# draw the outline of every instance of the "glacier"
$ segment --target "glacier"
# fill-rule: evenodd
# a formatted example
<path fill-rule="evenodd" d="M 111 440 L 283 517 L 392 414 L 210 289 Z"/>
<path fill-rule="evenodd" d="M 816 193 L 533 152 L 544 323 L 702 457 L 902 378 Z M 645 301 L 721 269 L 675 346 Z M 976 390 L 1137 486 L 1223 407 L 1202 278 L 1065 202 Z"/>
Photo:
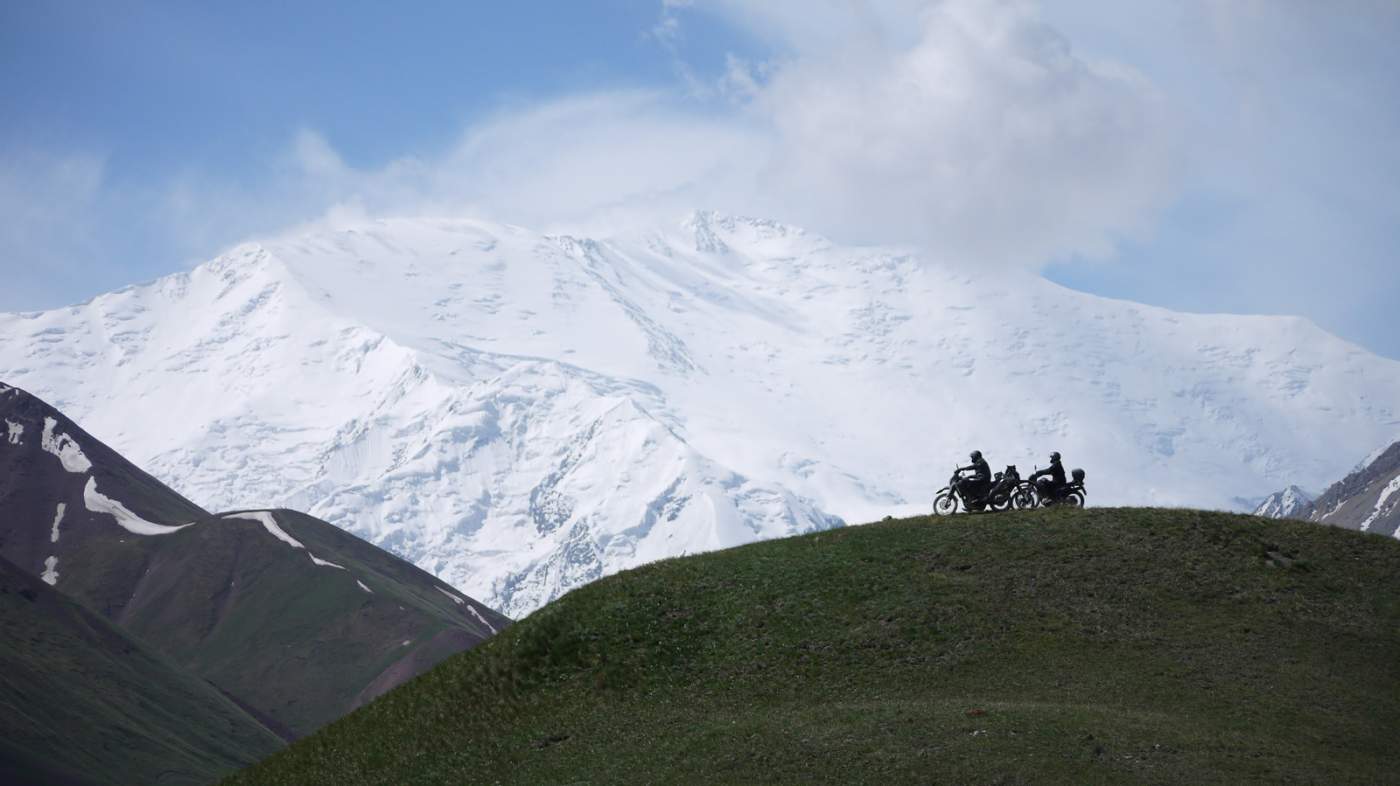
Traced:
<path fill-rule="evenodd" d="M 192 499 L 217 510 L 300 508 L 397 553 L 508 615 L 521 616 L 582 583 L 657 559 L 924 510 L 951 467 L 977 447 L 995 464 L 1031 469 L 1055 449 L 1088 473 L 1089 503 L 1229 508 L 1296 480 L 1339 476 L 1354 458 L 1400 428 L 1400 363 L 1373 355 L 1295 317 L 1189 314 L 1071 291 L 1035 275 L 970 271 L 909 248 L 844 246 L 777 222 L 700 211 L 673 223 L 592 234 L 549 233 L 481 220 L 419 217 L 371 220 L 244 244 L 192 270 L 51 311 L 0 315 L 0 380 L 26 388 L 78 419 L 96 436 Z"/>

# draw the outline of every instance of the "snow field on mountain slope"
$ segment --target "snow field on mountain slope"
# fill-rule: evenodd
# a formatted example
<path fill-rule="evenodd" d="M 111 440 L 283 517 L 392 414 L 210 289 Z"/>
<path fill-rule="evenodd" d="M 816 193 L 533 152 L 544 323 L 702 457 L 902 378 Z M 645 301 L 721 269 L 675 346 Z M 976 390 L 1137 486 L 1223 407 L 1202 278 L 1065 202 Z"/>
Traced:
<path fill-rule="evenodd" d="M 367 428 L 350 431 L 327 458 L 328 473 L 319 484 L 298 493 L 293 502 L 330 521 L 353 522 L 352 531 L 399 551 L 472 596 L 495 599 L 500 606 L 520 612 L 547 600 L 560 590 L 614 571 L 678 553 L 702 551 L 829 524 L 821 514 L 778 490 L 758 487 L 706 461 L 627 397 L 612 396 L 549 364 L 520 363 L 463 393 L 443 389 L 441 403 L 403 421 L 389 412 Z M 383 445 L 393 442 L 393 434 L 411 434 L 385 472 Z"/>
<path fill-rule="evenodd" d="M 175 436 L 126 450 L 152 470 L 213 507 L 235 508 L 270 499 L 322 516 L 393 549 L 500 607 L 520 614 L 584 580 L 675 553 L 700 551 L 833 523 L 830 519 L 777 488 L 758 488 L 694 454 L 677 435 L 638 406 L 659 406 L 656 389 L 546 360 L 479 352 L 458 344 L 403 337 L 435 351 L 408 351 L 372 330 L 346 325 L 325 307 L 326 293 L 287 275 L 283 264 L 261 249 L 247 248 L 178 279 L 95 300 L 100 319 L 132 325 L 171 297 L 188 312 L 226 314 L 197 329 L 173 332 L 158 318 L 140 326 L 141 338 L 108 355 L 110 372 L 160 411 L 178 413 L 173 429 L 123 416 L 116 440 L 142 434 Z M 76 339 L 54 348 L 82 358 L 101 337 L 84 325 L 57 329 Z M 155 345 L 172 359 L 141 371 L 133 359 Z M 192 396 L 211 410 L 204 422 L 183 412 Z M 91 418 L 100 432 L 101 412 Z"/>
<path fill-rule="evenodd" d="M 1089 472 L 1090 503 L 1187 504 L 1217 508 L 1301 480 L 1339 475 L 1340 462 L 1400 426 L 1400 365 L 1362 352 L 1298 319 L 1188 315 L 1075 293 L 1030 276 L 983 275 L 982 281 L 898 249 L 843 248 L 782 225 L 701 213 L 681 225 L 597 242 L 466 220 L 392 220 L 241 248 L 193 271 L 54 312 L 1 317 L 0 376 L 48 397 L 124 453 L 202 504 L 226 509 L 273 503 L 306 509 L 401 554 L 508 613 L 520 613 L 585 580 L 650 559 L 829 525 L 823 510 L 856 522 L 919 509 L 971 447 L 1027 471 L 1055 448 Z"/>
<path fill-rule="evenodd" d="M 686 229 L 696 240 L 674 234 L 606 243 L 447 223 L 393 222 L 340 236 L 305 240 L 275 253 L 333 308 L 436 358 L 446 356 L 443 335 L 496 353 L 551 358 L 613 376 L 647 380 L 662 389 L 662 420 L 680 424 L 696 450 L 744 474 L 771 478 L 852 519 L 878 514 L 901 500 L 921 506 L 931 479 L 926 462 L 952 462 L 976 444 L 1002 463 L 1042 462 L 1052 445 L 1094 470 L 1103 499 L 1222 505 L 1290 464 L 1320 462 L 1272 445 L 1310 413 L 1315 431 L 1330 415 L 1335 385 L 1311 379 L 1327 358 L 1373 360 L 1299 320 L 1189 316 L 1071 293 L 1034 278 L 982 285 L 892 252 L 838 249 L 783 227 L 698 217 Z M 1393 414 L 1376 408 L 1352 424 L 1356 433 Z M 1143 469 L 1128 488 L 1115 470 L 1126 465 Z M 454 364 L 424 361 L 451 379 Z M 720 248 L 720 254 L 696 253 L 694 246 Z M 402 307 L 375 309 L 386 299 Z"/>

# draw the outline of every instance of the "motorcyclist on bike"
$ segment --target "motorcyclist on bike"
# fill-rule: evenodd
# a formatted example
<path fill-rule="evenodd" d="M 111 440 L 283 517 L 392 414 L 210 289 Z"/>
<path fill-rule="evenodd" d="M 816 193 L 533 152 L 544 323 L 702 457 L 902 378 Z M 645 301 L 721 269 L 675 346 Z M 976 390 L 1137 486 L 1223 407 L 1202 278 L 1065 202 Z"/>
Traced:
<path fill-rule="evenodd" d="M 958 479 L 958 489 L 964 500 L 970 503 L 975 502 L 980 503 L 991 485 L 991 472 L 988 462 L 984 459 L 980 450 L 973 450 L 970 454 L 971 464 L 964 467 L 958 467 L 956 473 L 969 471 L 973 474 Z"/>
<path fill-rule="evenodd" d="M 1051 463 L 1049 467 L 1031 474 L 1027 479 L 1036 485 L 1038 494 L 1042 500 L 1054 500 L 1067 483 L 1065 471 L 1062 465 L 1060 452 L 1056 451 L 1050 454 Z"/>

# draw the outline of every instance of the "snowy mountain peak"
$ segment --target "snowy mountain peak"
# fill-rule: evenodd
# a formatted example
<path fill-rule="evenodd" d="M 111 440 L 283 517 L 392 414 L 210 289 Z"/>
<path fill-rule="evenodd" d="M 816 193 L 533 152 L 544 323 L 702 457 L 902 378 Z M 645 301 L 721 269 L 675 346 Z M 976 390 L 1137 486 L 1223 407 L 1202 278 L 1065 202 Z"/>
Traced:
<path fill-rule="evenodd" d="M 1373 454 L 1362 466 L 1331 486 L 1317 499 L 1310 519 L 1322 523 L 1384 535 L 1400 536 L 1400 440 Z"/>
<path fill-rule="evenodd" d="M 1306 519 L 1311 513 L 1313 509 L 1313 498 L 1295 485 L 1290 485 L 1284 490 L 1273 493 L 1255 508 L 1253 515 L 1269 518 L 1283 518 Z"/>
<path fill-rule="evenodd" d="M 801 228 L 766 219 L 727 214 L 714 211 L 693 211 L 681 224 L 682 231 L 693 237 L 693 251 L 709 254 L 728 254 L 732 251 L 730 243 L 741 249 L 744 256 L 773 256 L 790 259 L 795 257 L 794 252 L 807 253 L 830 248 L 831 244 L 827 239 L 811 233 Z M 680 237 L 672 240 L 681 246 Z"/>
<path fill-rule="evenodd" d="M 660 557 L 923 509 L 949 467 L 975 446 L 997 464 L 1043 465 L 1050 449 L 1090 471 L 1090 502 L 1224 507 L 1279 487 L 1282 478 L 1338 476 L 1347 447 L 1400 428 L 1400 364 L 1375 357 L 1296 319 L 1184 314 L 1076 293 L 1037 278 L 976 278 L 903 249 L 847 247 L 775 222 L 697 211 L 681 221 L 609 235 L 550 235 L 481 220 L 391 218 L 241 246 L 197 269 L 66 309 L 0 319 L 0 375 L 51 399 L 160 478 L 221 509 L 300 507 L 395 551 L 508 614 L 523 614 L 585 580 Z"/>

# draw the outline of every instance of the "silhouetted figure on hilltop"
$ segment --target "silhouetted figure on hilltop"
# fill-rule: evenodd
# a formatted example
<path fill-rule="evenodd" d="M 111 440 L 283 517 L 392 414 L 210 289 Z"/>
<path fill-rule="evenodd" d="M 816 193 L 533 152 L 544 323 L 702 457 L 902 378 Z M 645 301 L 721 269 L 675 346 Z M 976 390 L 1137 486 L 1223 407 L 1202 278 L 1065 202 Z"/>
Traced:
<path fill-rule="evenodd" d="M 959 492 L 970 507 L 975 503 L 979 506 L 991 483 L 991 472 L 988 462 L 984 459 L 980 450 L 975 450 L 970 453 L 971 465 L 956 468 L 958 473 L 971 472 L 971 474 L 959 479 L 958 484 Z"/>
<path fill-rule="evenodd" d="M 1037 492 L 1042 500 L 1054 500 L 1067 483 L 1065 471 L 1062 465 L 1060 452 L 1056 451 L 1050 454 L 1051 463 L 1049 467 L 1031 474 L 1028 479 L 1036 485 Z"/>

